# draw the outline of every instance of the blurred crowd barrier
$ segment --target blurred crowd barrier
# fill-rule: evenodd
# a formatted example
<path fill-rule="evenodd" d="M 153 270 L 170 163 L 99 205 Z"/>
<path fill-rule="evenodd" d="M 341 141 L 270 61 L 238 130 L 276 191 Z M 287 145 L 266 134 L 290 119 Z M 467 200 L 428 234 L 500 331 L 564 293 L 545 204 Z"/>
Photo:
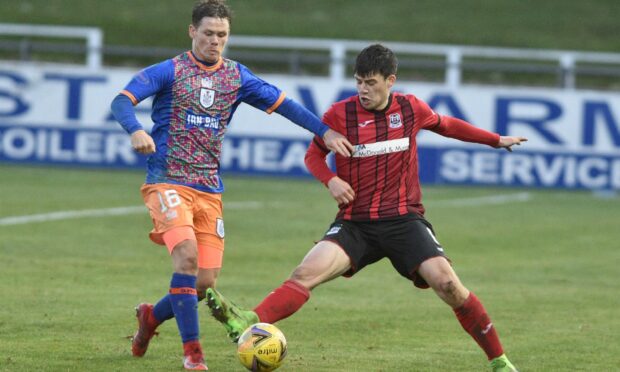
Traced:
<path fill-rule="evenodd" d="M 467 83 L 461 73 L 456 84 L 448 67 L 441 81 L 416 81 L 400 79 L 396 86 L 397 91 L 413 94 L 424 100 L 439 113 L 464 119 L 480 127 L 503 134 L 525 136 L 530 140 L 512 153 L 463 143 L 423 131 L 418 137 L 421 182 L 432 184 L 492 185 L 605 190 L 620 190 L 620 94 L 613 90 L 577 89 L 563 85 L 546 87 Z M 112 118 L 109 107 L 111 101 L 138 70 L 139 68 L 106 66 L 96 57 L 89 57 L 78 63 L 58 63 L 8 60 L 0 61 L 0 162 L 28 163 L 121 168 L 142 168 L 145 159 L 131 150 L 128 136 Z M 222 172 L 293 176 L 309 176 L 302 160 L 311 135 L 276 114 L 270 116 L 247 105 L 241 105 L 231 123 L 224 143 Z M 259 74 L 266 80 L 280 87 L 291 97 L 319 116 L 334 102 L 355 94 L 355 81 L 346 74 L 346 61 L 350 53 L 367 45 L 361 42 L 351 42 L 345 47 L 340 45 L 330 52 L 331 58 L 340 58 L 342 65 L 333 67 L 324 75 L 287 74 L 272 71 Z M 136 107 L 139 119 L 148 130 L 153 125 L 149 117 L 151 101 L 147 99 Z M 231 39 L 231 44 L 251 43 L 252 37 Z M 386 43 L 398 51 L 412 45 Z M 463 47 L 459 47 L 462 57 L 475 49 Z M 446 64 L 449 68 L 456 57 L 448 53 Z M 303 44 L 298 41 L 297 48 L 310 48 L 314 43 Z M 326 48 L 333 44 L 325 40 L 320 42 Z M 277 42 L 285 50 L 285 39 Z M 574 54 L 573 63 L 580 55 Z"/>

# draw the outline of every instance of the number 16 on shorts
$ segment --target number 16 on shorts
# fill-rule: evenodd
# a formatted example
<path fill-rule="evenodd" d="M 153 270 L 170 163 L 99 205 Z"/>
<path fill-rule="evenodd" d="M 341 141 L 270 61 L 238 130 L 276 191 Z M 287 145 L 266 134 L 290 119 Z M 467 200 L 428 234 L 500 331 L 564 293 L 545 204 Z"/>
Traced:
<path fill-rule="evenodd" d="M 181 205 L 181 199 L 176 190 L 170 189 L 171 190 L 166 190 L 162 193 L 158 191 L 157 194 L 160 203 L 161 209 L 161 213 L 165 213 L 168 209 L 176 207 Z"/>

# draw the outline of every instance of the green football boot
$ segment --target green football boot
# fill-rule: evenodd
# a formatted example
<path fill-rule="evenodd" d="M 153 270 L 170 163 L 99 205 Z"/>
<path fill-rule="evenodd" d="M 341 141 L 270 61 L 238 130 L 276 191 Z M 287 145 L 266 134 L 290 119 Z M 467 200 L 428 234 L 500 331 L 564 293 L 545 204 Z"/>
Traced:
<path fill-rule="evenodd" d="M 502 355 L 498 357 L 491 360 L 490 365 L 493 372 L 518 372 L 516 368 L 514 366 L 508 359 L 505 354 L 502 354 Z"/>
<path fill-rule="evenodd" d="M 251 325 L 259 322 L 258 316 L 255 312 L 248 310 L 244 310 L 222 296 L 218 291 L 211 288 L 206 289 L 206 304 L 210 309 L 212 316 L 220 322 L 225 327 L 232 342 L 237 342 L 242 333 Z"/>

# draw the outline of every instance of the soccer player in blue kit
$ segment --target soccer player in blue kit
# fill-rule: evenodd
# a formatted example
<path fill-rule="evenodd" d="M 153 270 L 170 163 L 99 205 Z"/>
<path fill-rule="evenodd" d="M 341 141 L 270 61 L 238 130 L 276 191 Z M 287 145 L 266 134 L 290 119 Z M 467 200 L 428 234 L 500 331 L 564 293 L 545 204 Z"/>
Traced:
<path fill-rule="evenodd" d="M 174 270 L 168 293 L 154 305 L 142 303 L 135 309 L 139 327 L 132 340 L 132 354 L 137 357 L 143 356 L 158 326 L 168 319 L 175 317 L 184 348 L 184 368 L 190 370 L 207 370 L 199 338 L 197 302 L 205 296 L 205 289 L 214 287 L 221 268 L 224 246 L 224 230 L 221 195 L 224 189 L 219 170 L 222 141 L 233 114 L 240 103 L 244 102 L 268 113 L 276 112 L 321 138 L 329 149 L 345 157 L 350 156 L 351 144 L 344 136 L 332 130 L 302 106 L 290 99 L 279 89 L 255 76 L 248 68 L 237 62 L 221 57 L 230 33 L 231 13 L 224 0 L 205 0 L 197 3 L 193 9 L 189 33 L 192 43 L 192 50 L 140 71 L 112 102 L 112 112 L 119 123 L 131 136 L 131 144 L 138 153 L 148 154 L 146 182 L 140 190 L 153 222 L 150 238 L 155 243 L 166 246 L 171 256 Z M 154 95 L 152 114 L 154 125 L 150 136 L 137 120 L 133 106 Z"/>

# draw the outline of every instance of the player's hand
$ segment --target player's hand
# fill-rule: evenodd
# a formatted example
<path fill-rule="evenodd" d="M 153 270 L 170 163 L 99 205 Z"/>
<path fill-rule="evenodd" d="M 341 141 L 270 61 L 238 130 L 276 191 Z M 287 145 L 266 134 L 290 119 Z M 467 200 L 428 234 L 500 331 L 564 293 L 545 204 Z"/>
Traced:
<path fill-rule="evenodd" d="M 500 135 L 500 140 L 497 147 L 500 148 L 505 148 L 507 151 L 512 152 L 512 146 L 515 145 L 520 145 L 522 141 L 523 142 L 527 141 L 527 138 L 523 137 L 501 136 Z"/>
<path fill-rule="evenodd" d="M 345 157 L 350 157 L 353 150 L 353 146 L 348 140 L 348 139 L 341 134 L 331 129 L 328 129 L 323 136 L 323 140 L 328 149 Z"/>
<path fill-rule="evenodd" d="M 141 154 L 150 154 L 155 152 L 156 148 L 155 144 L 151 136 L 143 130 L 139 130 L 131 134 L 131 145 L 135 151 Z"/>
<path fill-rule="evenodd" d="M 331 195 L 337 201 L 339 205 L 344 204 L 348 204 L 355 199 L 355 192 L 347 182 L 336 176 L 329 180 L 327 185 Z"/>

